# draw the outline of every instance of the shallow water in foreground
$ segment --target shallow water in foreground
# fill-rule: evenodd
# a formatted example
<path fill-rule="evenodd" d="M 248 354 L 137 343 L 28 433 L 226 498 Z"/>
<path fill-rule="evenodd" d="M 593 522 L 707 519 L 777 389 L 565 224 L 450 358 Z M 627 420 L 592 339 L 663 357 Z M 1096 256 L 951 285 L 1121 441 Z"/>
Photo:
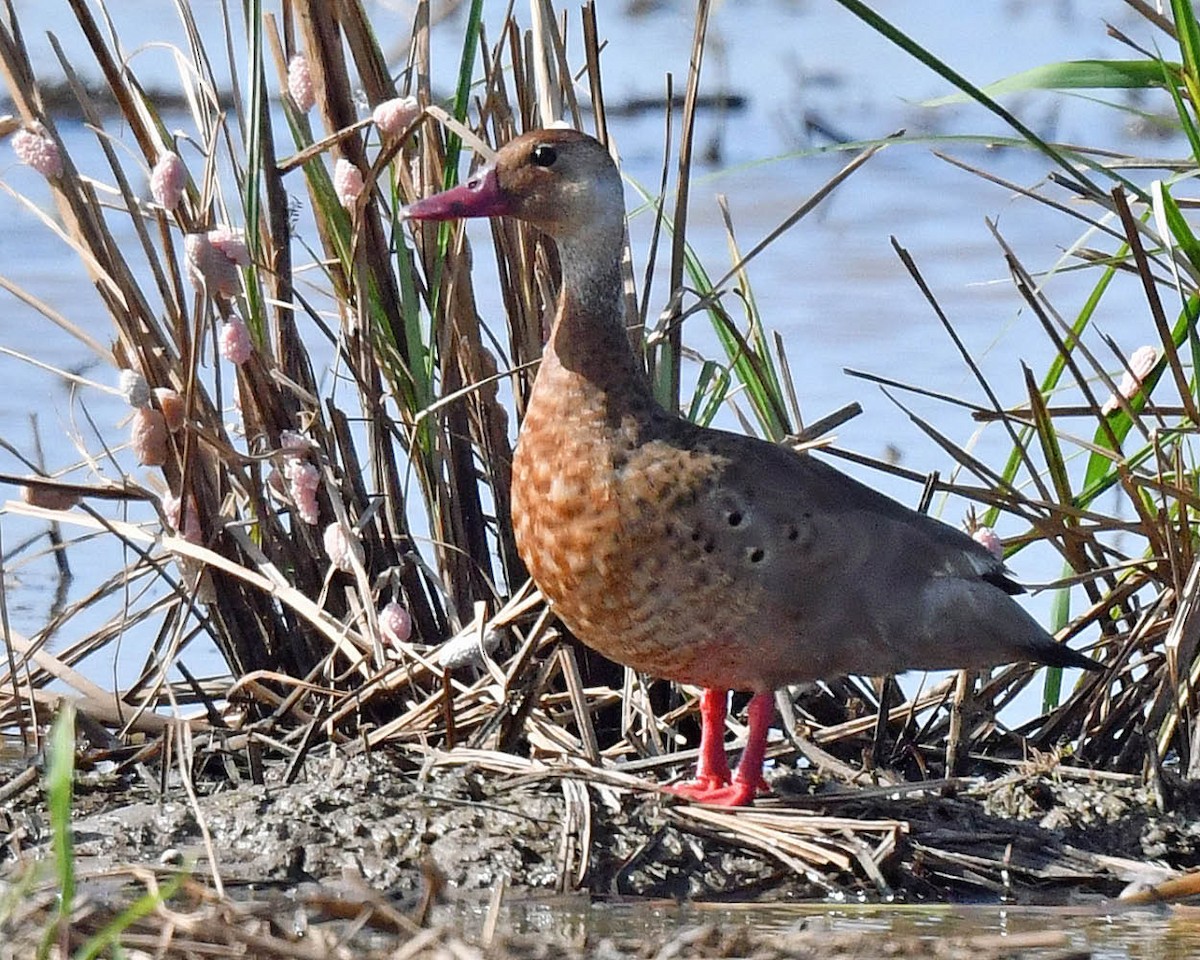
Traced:
<path fill-rule="evenodd" d="M 635 901 L 622 904 L 591 904 L 575 897 L 540 900 L 516 900 L 500 909 L 499 932 L 514 935 L 544 934 L 556 941 L 596 944 L 607 938 L 627 950 L 631 941 L 639 940 L 649 947 L 663 946 L 696 926 L 713 925 L 727 936 L 744 927 L 753 942 L 800 931 L 829 935 L 830 955 L 835 943 L 856 936 L 879 936 L 877 956 L 903 956 L 933 954 L 949 941 L 978 943 L 980 960 L 994 956 L 1016 956 L 1041 960 L 1075 958 L 1098 960 L 1172 960 L 1200 955 L 1200 913 L 1184 908 L 1144 908 L 1123 910 L 1105 902 L 1079 907 L 1020 907 L 993 905 L 806 905 L 649 904 Z M 450 907 L 434 913 L 433 922 L 457 930 L 474 942 L 485 925 L 487 905 Z"/>
<path fill-rule="evenodd" d="M 511 902 L 501 910 L 500 929 L 518 933 L 539 933 L 593 943 L 604 937 L 622 941 L 637 937 L 649 944 L 666 944 L 685 929 L 712 924 L 727 932 L 744 925 L 758 934 L 801 930 L 829 932 L 831 939 L 850 934 L 879 934 L 881 955 L 903 955 L 883 951 L 884 936 L 932 943 L 950 938 L 1022 937 L 1047 934 L 1046 946 L 1031 946 L 1017 955 L 1032 958 L 1090 957 L 1099 960 L 1169 960 L 1200 955 L 1200 912 L 1185 908 L 1116 909 L 1109 901 L 1078 907 L 1017 907 L 997 905 L 761 905 L 628 903 L 591 905 L 579 897 Z M 464 935 L 476 938 L 485 921 L 487 904 L 452 909 Z M 453 926 L 455 918 L 435 915 L 434 920 Z M 1065 941 L 1052 942 L 1054 933 L 1065 934 Z M 980 957 L 995 955 L 983 949 Z"/>

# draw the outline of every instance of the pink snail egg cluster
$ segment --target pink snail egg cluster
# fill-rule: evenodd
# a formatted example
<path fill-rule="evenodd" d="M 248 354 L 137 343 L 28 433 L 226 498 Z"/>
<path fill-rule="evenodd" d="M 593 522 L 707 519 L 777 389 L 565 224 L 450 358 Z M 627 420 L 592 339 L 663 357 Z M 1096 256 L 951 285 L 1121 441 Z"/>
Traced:
<path fill-rule="evenodd" d="M 414 122 L 421 113 L 421 109 L 415 97 L 405 97 L 386 100 L 375 107 L 372 114 L 372 119 L 377 128 L 383 133 L 390 136 L 398 135 Z"/>
<path fill-rule="evenodd" d="M 19 130 L 11 138 L 12 147 L 19 161 L 29 166 L 48 179 L 56 179 L 63 175 L 64 169 L 62 157 L 57 143 L 38 125 Z"/>
<path fill-rule="evenodd" d="M 356 166 L 348 160 L 341 158 L 336 161 L 333 179 L 334 188 L 342 207 L 352 210 L 364 189 L 364 182 L 362 174 Z"/>
<path fill-rule="evenodd" d="M 249 359 L 253 352 L 253 346 L 250 335 L 245 323 L 239 317 L 235 316 L 222 324 L 219 337 L 219 349 L 221 354 L 225 359 L 238 366 L 242 365 Z"/>
<path fill-rule="evenodd" d="M 151 194 L 156 203 L 169 211 L 174 210 L 181 203 L 186 183 L 186 172 L 179 156 L 171 151 L 165 151 L 159 158 L 151 172 L 150 183 Z"/>
<path fill-rule="evenodd" d="M 303 54 L 295 54 L 288 63 L 287 78 L 288 92 L 297 109 L 302 113 L 308 113 L 316 103 L 315 89 L 308 60 Z"/>

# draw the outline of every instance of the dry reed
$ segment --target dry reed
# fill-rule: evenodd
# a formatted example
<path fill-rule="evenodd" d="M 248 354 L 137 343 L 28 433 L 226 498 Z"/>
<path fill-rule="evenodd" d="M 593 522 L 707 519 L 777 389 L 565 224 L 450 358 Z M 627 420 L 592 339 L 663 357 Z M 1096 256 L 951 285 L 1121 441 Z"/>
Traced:
<path fill-rule="evenodd" d="M 354 752 L 391 746 L 445 763 L 465 762 L 629 789 L 654 789 L 638 775 L 681 766 L 691 755 L 674 747 L 693 725 L 693 694 L 626 674 L 565 638 L 526 579 L 508 524 L 508 465 L 558 278 L 554 246 L 520 223 L 493 222 L 491 250 L 471 249 L 464 230 L 448 225 L 404 225 L 402 205 L 459 175 L 462 143 L 491 144 L 564 117 L 584 123 L 557 17 L 538 1 L 533 32 L 508 22 L 499 38 L 484 38 L 472 5 L 458 86 L 448 103 L 434 98 L 429 4 L 418 4 L 400 87 L 360 6 L 297 0 L 249 25 L 253 62 L 227 112 L 187 6 L 180 7 L 192 41 L 191 144 L 178 143 L 85 2 L 70 2 L 120 115 L 106 120 L 64 56 L 62 64 L 107 165 L 104 195 L 62 147 L 11 10 L 0 32 L 0 66 L 23 127 L 45 131 L 64 163 L 49 183 L 63 240 L 81 259 L 114 324 L 111 351 L 62 318 L 57 322 L 151 388 L 182 397 L 183 426 L 165 435 L 156 488 L 103 471 L 66 486 L 82 507 L 9 503 L 5 511 L 118 543 L 128 562 L 31 638 L 9 633 L 0 679 L 0 726 L 35 740 L 66 685 L 80 712 L 125 741 L 181 735 L 198 750 L 211 738 L 261 780 L 263 750 L 294 771 L 317 740 Z M 1163 355 L 1141 394 L 1102 414 L 1114 364 L 1091 354 L 996 233 L 1015 284 L 1059 351 L 1077 396 L 1027 378 L 1027 399 L 1007 407 L 984 380 L 976 416 L 1001 423 L 1014 442 L 1011 469 L 993 469 L 921 421 L 966 478 L 910 477 L 1024 524 L 1007 548 L 1046 542 L 1059 552 L 1090 606 L 1058 626 L 1061 639 L 1085 635 L 1107 668 L 1016 730 L 1005 730 L 994 715 L 1038 675 L 1033 666 L 1009 666 L 970 684 L 949 680 L 902 703 L 893 683 L 835 680 L 787 700 L 788 739 L 774 755 L 803 753 L 838 777 L 857 778 L 865 756 L 878 783 L 953 773 L 953 758 L 1019 759 L 1069 743 L 1077 762 L 1121 772 L 1194 772 L 1198 575 L 1190 520 L 1197 507 L 1189 437 L 1196 421 L 1194 391 L 1179 353 L 1193 335 L 1195 267 L 1181 250 L 1146 245 L 1142 198 L 1075 185 L 1097 212 L 1084 215 L 1120 248 L 1103 255 L 1144 280 Z M 708 5 L 700 3 L 679 148 L 675 214 L 656 208 L 671 237 L 671 290 L 646 341 L 647 361 L 667 402 L 679 405 L 680 320 L 707 311 L 729 354 L 704 375 L 692 412 L 715 410 L 738 381 L 760 430 L 778 440 L 801 431 L 784 357 L 753 311 L 740 327 L 722 299 L 760 243 L 712 285 L 685 245 L 690 141 Z M 676 808 L 671 816 L 695 829 L 765 851 L 811 877 L 852 873 L 887 891 L 881 867 L 906 834 L 902 821 L 815 817 L 796 810 L 732 813 Z M 88 656 L 131 631 L 148 638 L 143 672 L 127 690 L 104 690 L 78 669 Z M 170 150 L 186 158 L 187 184 L 172 210 L 141 197 L 137 183 Z M 202 632 L 217 646 L 231 674 L 226 681 L 169 680 L 181 651 Z M 596 9 L 582 11 L 583 77 L 597 134 L 606 134 Z M 489 327 L 475 306 L 472 261 L 494 258 L 507 326 Z M 371 106 L 413 95 L 423 111 L 404 131 L 383 134 L 358 113 L 357 90 Z M 305 59 L 313 105 L 281 98 L 290 144 L 279 142 L 274 99 L 298 53 Z M 393 600 L 412 615 L 412 637 L 389 641 L 379 630 L 378 611 Z M 47 643 L 82 611 L 106 611 L 101 624 L 52 653 Z M 244 323 L 252 350 L 236 365 L 217 358 L 223 329 Z M 1073 487 L 1062 463 L 1069 442 L 1094 460 L 1085 491 Z M 630 329 L 645 326 L 652 294 L 628 273 Z M 365 189 L 344 206 L 333 181 L 339 160 L 360 173 Z M 306 190 L 316 237 L 295 236 L 289 198 Z M 1166 276 L 1184 293 L 1181 320 L 1171 326 L 1156 290 Z M 448 669 L 439 646 L 479 646 L 478 666 Z M 1102 513 L 1096 498 L 1103 488 L 1121 492 L 1128 518 Z M 1094 438 L 1069 437 L 1059 425 L 1070 415 L 1100 424 Z M 241 233 L 247 265 L 230 268 L 224 257 L 233 229 Z M 120 158 L 108 132 L 119 125 L 137 160 Z M 157 750 L 140 741 L 121 769 L 145 762 Z M 325 553 L 331 535 L 347 544 L 340 566 Z M 32 490 L 63 485 L 30 468 Z M 1178 395 L 1148 397 L 1161 376 Z M 1116 533 L 1138 537 L 1136 550 L 1112 545 Z M 471 84 L 475 51 L 484 62 L 482 81 Z M 870 150 L 829 185 L 829 190 L 870 158 Z M 684 300 L 687 272 L 700 294 Z M 586 790 L 573 816 L 587 820 Z M 117 221 L 136 241 L 117 242 Z M 226 422 L 236 396 L 239 428 Z M 132 519 L 103 509 L 116 500 Z M 923 289 L 918 266 L 898 249 Z M 330 356 L 332 381 L 317 367 Z M 578 860 L 563 875 L 582 877 Z"/>

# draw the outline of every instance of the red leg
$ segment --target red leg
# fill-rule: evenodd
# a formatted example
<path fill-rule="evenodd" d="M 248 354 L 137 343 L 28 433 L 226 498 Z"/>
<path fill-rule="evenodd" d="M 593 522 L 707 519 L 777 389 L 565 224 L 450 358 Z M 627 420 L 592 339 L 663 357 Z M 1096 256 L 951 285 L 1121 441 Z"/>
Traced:
<path fill-rule="evenodd" d="M 728 691 L 719 689 L 706 689 L 702 692 L 700 709 L 702 728 L 701 732 L 700 755 L 698 759 L 696 781 L 713 786 L 723 786 L 731 781 L 731 773 L 724 744 Z"/>
<path fill-rule="evenodd" d="M 769 729 L 775 715 L 774 692 L 758 692 L 752 698 L 748 707 L 749 723 L 748 738 L 734 778 L 734 784 L 744 784 L 751 788 L 750 800 L 756 792 L 769 790 L 762 776 L 762 770 L 765 754 Z"/>
<path fill-rule="evenodd" d="M 719 714 L 722 732 L 725 713 L 725 696 L 723 691 L 706 691 L 702 706 L 702 739 L 697 781 L 670 788 L 673 792 L 692 800 L 722 806 L 744 806 L 751 802 L 759 790 L 765 790 L 766 786 L 762 778 L 762 767 L 765 754 L 767 735 L 774 713 L 773 692 L 761 692 L 754 695 L 749 704 L 749 727 L 747 743 L 735 774 L 731 782 L 721 740 L 717 740 L 717 751 L 720 755 L 720 768 L 724 768 L 724 780 L 718 780 L 713 774 L 713 765 L 717 764 L 712 746 L 713 741 L 704 737 L 709 731 L 709 719 Z M 719 693 L 719 706 L 710 705 Z"/>
<path fill-rule="evenodd" d="M 667 788 L 672 792 L 693 799 L 701 799 L 711 791 L 725 787 L 731 782 L 731 774 L 724 746 L 725 720 L 727 712 L 728 690 L 706 688 L 702 691 L 700 707 L 701 723 L 701 740 L 695 780 Z"/>

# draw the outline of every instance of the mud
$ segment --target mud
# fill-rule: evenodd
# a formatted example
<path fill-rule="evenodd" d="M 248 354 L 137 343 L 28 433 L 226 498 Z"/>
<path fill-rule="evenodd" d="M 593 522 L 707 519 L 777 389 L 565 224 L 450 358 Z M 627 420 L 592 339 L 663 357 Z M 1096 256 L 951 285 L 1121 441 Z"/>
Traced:
<path fill-rule="evenodd" d="M 677 801 L 655 793 L 632 793 L 590 783 L 581 792 L 588 815 L 581 824 L 559 776 L 515 776 L 476 766 L 430 766 L 397 752 L 347 758 L 310 758 L 293 784 L 282 784 L 283 767 L 267 768 L 266 784 L 230 787 L 221 780 L 197 779 L 194 805 L 180 783 L 170 785 L 163 799 L 138 778 L 80 773 L 76 790 L 76 855 L 83 871 L 100 871 L 123 864 L 191 865 L 199 877 L 217 870 L 226 886 L 254 888 L 329 881 L 353 876 L 399 903 L 417 900 L 433 867 L 449 895 L 483 899 L 499 885 L 536 894 L 582 890 L 594 897 L 785 901 L 829 897 L 831 889 L 849 898 L 880 898 L 879 884 L 852 872 L 823 870 L 824 886 L 789 869 L 777 859 L 734 838 L 684 828 L 668 813 Z M 1147 871 L 1200 865 L 1200 806 L 1193 791 L 1177 787 L 1168 813 L 1159 809 L 1163 794 L 1130 778 L 1088 777 L 1052 770 L 970 782 L 969 789 L 902 797 L 826 784 L 810 776 L 781 778 L 777 798 L 759 800 L 757 809 L 770 810 L 794 804 L 844 817 L 906 820 L 909 832 L 882 870 L 891 894 L 900 899 L 989 899 L 995 895 L 1028 901 L 1117 894 L 1143 863 Z M 34 787 L 0 807 L 8 842 L 0 853 L 0 873 L 15 860 L 46 855 L 50 838 L 40 789 Z M 988 883 L 1006 871 L 1003 889 Z"/>

